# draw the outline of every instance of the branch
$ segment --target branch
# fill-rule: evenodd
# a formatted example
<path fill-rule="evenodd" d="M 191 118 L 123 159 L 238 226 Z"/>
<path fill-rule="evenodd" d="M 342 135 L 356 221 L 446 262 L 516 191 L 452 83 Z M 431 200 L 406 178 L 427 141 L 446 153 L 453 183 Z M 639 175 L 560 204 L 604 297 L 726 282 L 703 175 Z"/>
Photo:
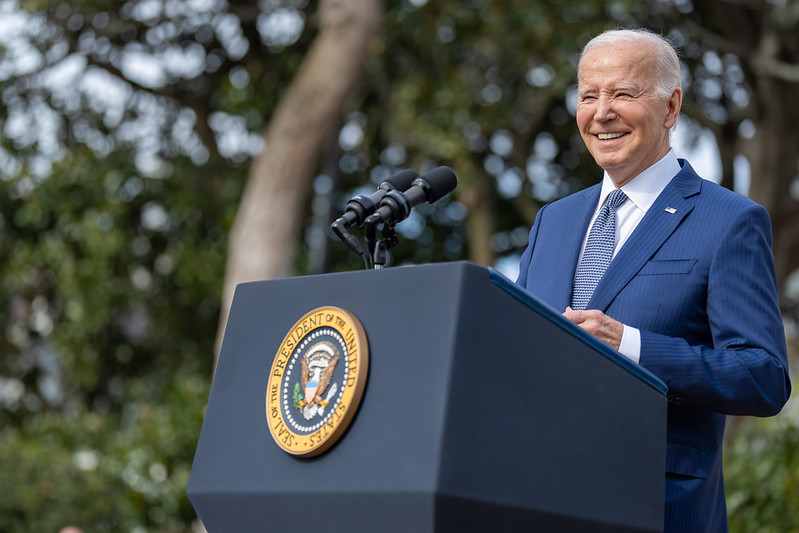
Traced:
<path fill-rule="evenodd" d="M 799 65 L 783 62 L 771 57 L 756 56 L 751 58 L 752 68 L 759 74 L 767 76 L 790 83 L 799 83 Z"/>
<path fill-rule="evenodd" d="M 743 44 L 730 40 L 715 32 L 690 20 L 680 20 L 681 25 L 687 33 L 694 36 L 698 40 L 712 43 L 719 51 L 732 53 L 741 57 L 748 57 L 751 51 Z"/>
<path fill-rule="evenodd" d="M 762 0 L 722 0 L 722 2 L 728 4 L 747 9 L 753 10 L 757 10 L 762 9 L 763 5 Z"/>

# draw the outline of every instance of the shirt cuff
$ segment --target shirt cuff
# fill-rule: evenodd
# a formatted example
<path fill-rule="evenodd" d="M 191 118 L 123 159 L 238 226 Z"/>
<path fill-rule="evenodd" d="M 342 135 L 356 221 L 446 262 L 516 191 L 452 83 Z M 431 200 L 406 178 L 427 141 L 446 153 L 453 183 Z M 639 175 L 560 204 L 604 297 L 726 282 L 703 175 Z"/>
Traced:
<path fill-rule="evenodd" d="M 620 353 L 635 363 L 639 363 L 641 347 L 641 341 L 640 330 L 623 324 L 623 332 L 618 351 Z"/>

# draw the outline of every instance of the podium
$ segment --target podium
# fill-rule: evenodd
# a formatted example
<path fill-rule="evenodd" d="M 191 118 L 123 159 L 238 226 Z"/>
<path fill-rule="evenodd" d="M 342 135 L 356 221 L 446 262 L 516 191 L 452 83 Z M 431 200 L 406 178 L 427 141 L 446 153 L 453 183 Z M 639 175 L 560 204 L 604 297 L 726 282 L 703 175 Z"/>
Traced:
<path fill-rule="evenodd" d="M 209 532 L 282 532 L 316 529 L 327 532 L 448 532 L 453 531 L 662 532 L 665 482 L 666 388 L 658 379 L 561 317 L 559 313 L 495 272 L 463 261 L 246 283 L 237 286 L 188 485 L 188 496 Z M 360 405 L 337 442 L 315 457 L 305 458 L 286 453 L 272 436 L 265 404 L 272 365 L 281 344 L 301 317 L 321 306 L 335 306 L 351 313 L 362 325 L 369 351 L 368 376 Z"/>

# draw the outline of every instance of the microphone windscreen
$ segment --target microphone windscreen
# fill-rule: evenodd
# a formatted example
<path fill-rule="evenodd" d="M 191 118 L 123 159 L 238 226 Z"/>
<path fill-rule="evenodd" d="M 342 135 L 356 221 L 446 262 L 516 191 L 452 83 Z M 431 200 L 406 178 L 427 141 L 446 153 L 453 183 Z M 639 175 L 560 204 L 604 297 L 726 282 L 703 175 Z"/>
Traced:
<path fill-rule="evenodd" d="M 454 172 L 451 168 L 444 166 L 440 166 L 421 176 L 420 179 L 424 179 L 429 184 L 430 188 L 431 197 L 429 201 L 431 203 L 438 201 L 442 197 L 455 189 L 457 184 L 457 178 Z"/>
<path fill-rule="evenodd" d="M 403 192 L 410 188 L 414 180 L 418 177 L 418 173 L 411 169 L 407 169 L 401 171 L 385 180 L 384 183 L 388 183 L 393 189 Z"/>

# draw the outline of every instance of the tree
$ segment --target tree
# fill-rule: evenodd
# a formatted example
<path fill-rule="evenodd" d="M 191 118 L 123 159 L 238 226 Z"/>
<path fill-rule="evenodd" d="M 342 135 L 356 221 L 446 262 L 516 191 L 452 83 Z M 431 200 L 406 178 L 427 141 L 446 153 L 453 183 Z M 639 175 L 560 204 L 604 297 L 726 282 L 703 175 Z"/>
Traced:
<path fill-rule="evenodd" d="M 214 330 L 225 250 L 223 219 L 231 217 L 239 187 L 213 176 L 194 173 L 183 182 L 138 175 L 129 153 L 118 152 L 116 157 L 98 161 L 87 149 L 71 152 L 53 166 L 51 177 L 38 183 L 0 180 L 0 271 L 4 289 L 0 294 L 0 318 L 4 331 L 0 346 L 0 473 L 9 488 L 0 509 L 0 531 L 54 530 L 73 522 L 92 530 L 129 530 L 139 527 L 186 530 L 195 517 L 184 491 L 210 383 L 212 338 L 196 332 Z M 176 168 L 189 162 L 177 158 L 171 162 Z"/>
<path fill-rule="evenodd" d="M 305 208 L 311 183 L 317 172 L 319 159 L 342 120 L 348 99 L 357 85 L 380 19 L 381 6 L 377 0 L 321 0 L 320 5 L 320 31 L 292 83 L 276 110 L 266 134 L 266 148 L 254 159 L 234 227 L 231 233 L 217 342 L 220 347 L 235 286 L 240 282 L 289 276 L 293 273 L 297 246 L 306 217 Z"/>

